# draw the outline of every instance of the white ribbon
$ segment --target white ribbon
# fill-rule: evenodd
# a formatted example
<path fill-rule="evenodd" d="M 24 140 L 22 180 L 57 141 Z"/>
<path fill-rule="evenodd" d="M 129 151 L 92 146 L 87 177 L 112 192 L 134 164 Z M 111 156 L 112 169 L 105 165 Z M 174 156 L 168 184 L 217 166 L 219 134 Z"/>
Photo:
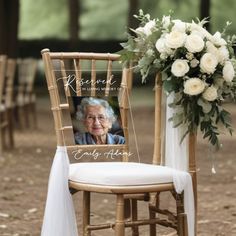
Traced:
<path fill-rule="evenodd" d="M 178 194 L 184 191 L 184 203 L 185 213 L 187 214 L 188 230 L 188 236 L 194 236 L 194 220 L 195 216 L 194 211 L 194 198 L 193 193 L 192 180 L 191 176 L 188 172 L 188 135 L 180 144 L 183 133 L 181 127 L 177 128 L 173 128 L 172 122 L 168 120 L 174 115 L 174 109 L 170 108 L 168 104 L 172 103 L 174 98 L 174 94 L 172 93 L 167 97 L 166 104 L 166 130 L 165 161 L 165 165 L 170 167 L 174 169 L 173 172 L 173 180 L 175 189 Z"/>
<path fill-rule="evenodd" d="M 69 191 L 68 181 L 69 171 L 69 160 L 66 147 L 57 147 L 57 149 L 52 166 L 49 179 L 48 191 L 46 204 L 43 223 L 41 234 L 41 236 L 78 236 L 77 226 L 74 208 L 72 199 L 71 195 Z"/>

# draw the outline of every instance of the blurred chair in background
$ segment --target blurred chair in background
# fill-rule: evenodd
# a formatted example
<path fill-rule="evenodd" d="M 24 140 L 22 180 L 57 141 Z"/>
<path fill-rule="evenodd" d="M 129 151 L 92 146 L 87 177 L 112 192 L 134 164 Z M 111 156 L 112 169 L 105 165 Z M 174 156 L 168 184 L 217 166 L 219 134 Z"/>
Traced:
<path fill-rule="evenodd" d="M 7 57 L 4 55 L 0 55 L 0 156 L 3 150 L 4 143 L 5 137 L 5 128 L 7 125 L 8 124 L 7 119 L 7 114 L 5 105 L 3 99 L 3 94 L 5 83 L 5 77 L 6 65 Z"/>
<path fill-rule="evenodd" d="M 18 59 L 18 82 L 16 100 L 17 107 L 16 107 L 18 123 L 20 129 L 32 127 L 35 128 L 37 127 L 36 104 L 36 97 L 34 89 L 34 85 L 35 77 L 37 69 L 37 60 L 32 58 L 27 58 L 25 59 Z"/>
<path fill-rule="evenodd" d="M 1 113 L 1 148 L 6 146 L 10 148 L 14 147 L 14 142 L 13 118 L 14 101 L 13 103 L 14 82 L 16 65 L 16 61 L 17 60 L 8 58 L 7 60 L 5 56 L 1 56 L 1 78 L 0 89 L 1 109 L 0 107 Z"/>
<path fill-rule="evenodd" d="M 6 75 L 5 91 L 4 95 L 6 110 L 7 108 L 7 114 L 8 126 L 7 131 L 8 129 L 9 143 L 9 147 L 14 147 L 14 110 L 15 104 L 13 99 L 14 93 L 14 83 L 16 68 L 16 59 L 10 59 L 10 57 L 7 61 Z"/>

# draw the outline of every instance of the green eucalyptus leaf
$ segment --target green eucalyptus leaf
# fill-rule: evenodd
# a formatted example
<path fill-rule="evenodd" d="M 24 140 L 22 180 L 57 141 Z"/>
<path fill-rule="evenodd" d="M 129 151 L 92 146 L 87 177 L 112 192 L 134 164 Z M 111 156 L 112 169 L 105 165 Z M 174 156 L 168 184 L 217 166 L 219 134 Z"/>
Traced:
<path fill-rule="evenodd" d="M 197 104 L 201 107 L 202 107 L 203 112 L 205 113 L 209 113 L 211 111 L 212 107 L 211 103 L 202 99 L 203 98 L 199 98 L 197 102 Z"/>

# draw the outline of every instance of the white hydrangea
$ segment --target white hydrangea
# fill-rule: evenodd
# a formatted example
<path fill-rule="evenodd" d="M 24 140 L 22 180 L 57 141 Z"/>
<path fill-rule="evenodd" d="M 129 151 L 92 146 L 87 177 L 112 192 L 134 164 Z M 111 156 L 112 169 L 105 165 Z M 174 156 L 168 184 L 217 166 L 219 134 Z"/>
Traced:
<path fill-rule="evenodd" d="M 192 96 L 195 95 L 201 94 L 204 90 L 205 88 L 205 84 L 201 79 L 194 77 L 196 78 L 191 78 L 185 81 L 184 86 L 184 93 Z"/>
<path fill-rule="evenodd" d="M 179 77 L 183 77 L 189 70 L 189 66 L 187 62 L 187 60 L 184 60 L 179 59 L 175 60 L 171 67 L 171 71 L 174 76 Z"/>

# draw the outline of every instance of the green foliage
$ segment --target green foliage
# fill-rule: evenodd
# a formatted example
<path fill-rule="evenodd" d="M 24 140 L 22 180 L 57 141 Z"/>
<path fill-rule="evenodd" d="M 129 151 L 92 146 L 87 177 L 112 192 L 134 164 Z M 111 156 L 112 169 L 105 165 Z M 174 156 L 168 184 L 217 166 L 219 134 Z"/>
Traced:
<path fill-rule="evenodd" d="M 81 28 L 81 35 L 80 33 L 81 38 L 85 39 L 89 38 L 90 39 L 106 39 L 110 38 L 117 39 L 121 39 L 125 38 L 124 32 L 126 28 L 127 23 L 128 5 L 128 0 L 98 0 L 100 1 L 92 0 L 87 0 L 85 1 L 80 1 L 83 5 L 83 10 L 81 14 L 80 22 Z"/>
<path fill-rule="evenodd" d="M 34 1 L 30 0 L 21 0 L 20 12 L 19 37 L 22 39 L 31 39 L 50 38 L 55 37 L 64 39 L 69 37 L 68 28 L 68 1 L 66 0 L 49 1 L 45 0 Z M 106 38 L 123 39 L 127 36 L 123 33 L 125 30 L 125 25 L 127 25 L 128 5 L 128 0 L 80 0 L 82 7 L 80 22 L 81 28 L 80 36 L 84 39 L 102 39 Z M 180 18 L 186 21 L 199 16 L 199 1 L 185 0 L 146 0 L 144 1 L 139 1 L 140 7 L 146 12 L 150 13 L 151 17 L 158 17 L 164 14 L 167 14 L 170 9 L 174 10 L 174 18 Z M 236 31 L 235 13 L 236 1 L 234 0 L 227 0 L 227 2 L 216 0 L 211 0 L 211 24 L 213 33 L 218 29 L 222 29 L 226 21 L 232 22 L 232 25 L 229 30 L 230 34 Z"/>
<path fill-rule="evenodd" d="M 227 43 L 220 33 L 213 35 L 206 31 L 203 27 L 205 20 L 197 23 L 193 22 L 189 23 L 175 20 L 170 16 L 164 16 L 161 18 L 152 19 L 149 14 L 145 15 L 141 9 L 138 16 L 134 16 L 140 20 L 140 25 L 135 29 L 130 29 L 135 35 L 128 35 L 128 41 L 122 44 L 124 49 L 120 52 L 122 60 L 126 64 L 132 61 L 133 66 L 141 73 L 143 82 L 152 72 L 162 74 L 162 81 L 164 90 L 167 96 L 172 93 L 173 101 L 167 105 L 172 108 L 174 113 L 170 120 L 174 127 L 182 126 L 185 130 L 182 139 L 189 133 L 195 133 L 199 127 L 203 134 L 203 138 L 208 138 L 211 144 L 219 149 L 219 143 L 218 136 L 220 133 L 220 127 L 223 126 L 232 134 L 230 114 L 222 108 L 222 100 L 230 98 L 235 98 L 236 85 L 235 68 L 235 56 L 231 48 L 236 42 L 233 36 Z M 208 56 L 216 60 L 212 71 L 205 70 L 204 66 L 209 65 L 203 59 Z M 227 57 L 219 57 L 221 50 L 225 50 Z M 195 36 L 195 42 L 191 41 L 191 47 L 189 47 L 189 41 Z M 202 46 L 193 50 L 195 45 Z M 210 44 L 213 48 L 208 48 Z"/>
<path fill-rule="evenodd" d="M 51 38 L 55 37 L 60 38 L 68 38 L 68 11 L 66 7 L 67 0 L 59 0 L 55 1 L 41 0 L 37 1 L 27 0 L 22 0 L 20 3 L 20 15 L 19 34 L 19 38 L 24 39 L 30 39 Z"/>

